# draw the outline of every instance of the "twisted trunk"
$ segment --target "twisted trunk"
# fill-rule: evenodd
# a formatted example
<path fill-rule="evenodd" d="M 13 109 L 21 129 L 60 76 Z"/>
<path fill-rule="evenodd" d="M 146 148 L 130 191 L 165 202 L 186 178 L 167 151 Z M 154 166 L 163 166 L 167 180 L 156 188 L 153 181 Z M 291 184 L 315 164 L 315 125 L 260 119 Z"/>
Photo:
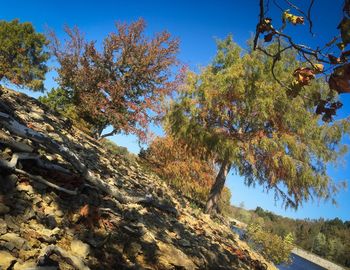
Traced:
<path fill-rule="evenodd" d="M 217 210 L 218 204 L 219 199 L 222 191 L 223 190 L 227 175 L 230 169 L 231 165 L 227 159 L 225 159 L 221 164 L 220 170 L 216 178 L 215 182 L 210 191 L 209 197 L 205 208 L 205 213 L 210 214 L 214 211 L 212 210 Z"/>

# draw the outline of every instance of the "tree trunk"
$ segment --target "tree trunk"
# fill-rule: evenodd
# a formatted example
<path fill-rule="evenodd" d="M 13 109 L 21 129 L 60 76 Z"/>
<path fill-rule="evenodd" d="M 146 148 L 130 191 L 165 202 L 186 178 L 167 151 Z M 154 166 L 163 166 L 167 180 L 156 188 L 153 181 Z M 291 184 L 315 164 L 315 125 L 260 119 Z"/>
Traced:
<path fill-rule="evenodd" d="M 100 140 L 107 137 L 112 136 L 116 134 L 117 134 L 117 130 L 115 129 L 114 129 L 110 132 L 102 135 L 102 131 L 101 133 L 98 140 Z"/>
<path fill-rule="evenodd" d="M 224 160 L 221 165 L 220 170 L 216 178 L 215 182 L 210 191 L 209 197 L 207 202 L 206 204 L 205 213 L 210 214 L 211 214 L 214 209 L 216 210 L 218 205 L 218 203 L 222 190 L 223 190 L 227 175 L 230 169 L 231 165 L 228 160 Z"/>

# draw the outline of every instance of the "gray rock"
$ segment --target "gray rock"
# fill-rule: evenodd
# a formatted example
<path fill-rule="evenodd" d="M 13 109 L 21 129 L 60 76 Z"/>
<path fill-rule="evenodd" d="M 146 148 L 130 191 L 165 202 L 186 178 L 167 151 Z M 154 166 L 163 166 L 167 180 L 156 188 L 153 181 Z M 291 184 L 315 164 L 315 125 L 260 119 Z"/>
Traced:
<path fill-rule="evenodd" d="M 35 216 L 35 210 L 34 212 L 33 208 L 27 208 L 25 211 L 24 215 L 23 216 L 23 220 L 26 221 L 27 221 L 34 218 Z"/>
<path fill-rule="evenodd" d="M 60 218 L 64 216 L 64 215 L 63 211 L 59 210 L 56 210 L 55 213 L 56 216 Z"/>
<path fill-rule="evenodd" d="M 23 248 L 27 241 L 23 238 L 18 235 L 19 234 L 13 233 L 6 233 L 0 237 L 0 241 L 1 240 L 5 241 L 9 243 L 19 250 Z"/>
<path fill-rule="evenodd" d="M 54 215 L 55 211 L 55 209 L 53 207 L 47 206 L 45 208 L 44 206 L 44 211 L 45 215 L 49 216 L 50 215 Z"/>
<path fill-rule="evenodd" d="M 15 232 L 19 232 L 19 226 L 16 224 L 19 224 L 16 219 L 16 218 L 13 217 L 7 214 L 6 216 L 5 214 L 5 221 L 7 225 L 7 227 L 14 231 Z"/>
<path fill-rule="evenodd" d="M 43 121 L 43 119 L 42 114 L 37 113 L 32 111 L 33 112 L 30 112 L 29 116 L 35 120 L 39 121 L 39 122 Z"/>
<path fill-rule="evenodd" d="M 10 242 L 6 242 L 0 241 L 0 245 L 1 249 L 5 249 L 9 251 L 11 251 L 15 249 L 15 245 L 14 244 Z"/>
<path fill-rule="evenodd" d="M 30 261 L 22 263 L 18 262 L 14 265 L 13 270 L 22 270 L 35 269 L 36 265 L 36 262 L 34 261 Z"/>
<path fill-rule="evenodd" d="M 197 268 L 190 258 L 184 253 L 170 244 L 166 244 L 162 242 L 159 242 L 158 245 L 159 250 L 157 252 L 158 257 L 158 261 L 167 269 L 173 268 L 173 266 L 177 267 L 178 268 L 191 270 Z"/>
<path fill-rule="evenodd" d="M 21 266 L 16 266 L 18 267 L 13 269 L 15 270 L 58 270 L 58 267 L 54 266 L 36 266 L 28 268 L 25 264 L 24 268 Z"/>
<path fill-rule="evenodd" d="M 30 195 L 34 194 L 34 190 L 32 186 L 28 184 L 22 183 L 18 185 L 17 186 L 17 190 L 20 191 L 26 192 L 29 196 Z"/>
<path fill-rule="evenodd" d="M 188 240 L 184 239 L 180 239 L 178 242 L 179 245 L 183 247 L 191 247 L 191 244 Z"/>
<path fill-rule="evenodd" d="M 6 233 L 7 231 L 7 226 L 6 222 L 2 219 L 0 219 L 0 235 L 2 235 Z"/>
<path fill-rule="evenodd" d="M 43 199 L 49 206 L 50 204 L 51 203 L 53 199 L 52 200 L 51 196 L 43 196 Z"/>
<path fill-rule="evenodd" d="M 57 227 L 57 222 L 54 215 L 50 215 L 45 218 L 45 223 L 49 229 L 55 229 L 53 228 Z"/>
<path fill-rule="evenodd" d="M 57 237 L 60 233 L 60 229 L 56 227 L 57 228 L 51 229 L 53 230 L 45 229 L 37 229 L 36 232 L 41 235 L 39 240 L 41 240 L 47 243 L 52 244 L 56 242 L 57 241 Z"/>
<path fill-rule="evenodd" d="M 16 175 L 12 174 L 8 175 L 7 175 L 2 182 L 2 186 L 1 189 L 7 194 L 13 192 L 16 186 L 17 180 L 18 182 L 18 177 Z"/>
<path fill-rule="evenodd" d="M 132 209 L 125 211 L 123 216 L 125 220 L 127 220 L 133 222 L 137 221 L 139 218 L 140 214 L 135 209 Z"/>
<path fill-rule="evenodd" d="M 137 257 L 137 255 L 141 254 L 142 252 L 142 247 L 140 243 L 134 242 L 127 242 L 124 247 L 123 253 L 124 252 L 127 256 L 127 257 L 133 260 Z"/>
<path fill-rule="evenodd" d="M 7 214 L 10 210 L 10 208 L 4 204 L 2 203 L 0 203 L 0 215 L 4 215 Z"/>

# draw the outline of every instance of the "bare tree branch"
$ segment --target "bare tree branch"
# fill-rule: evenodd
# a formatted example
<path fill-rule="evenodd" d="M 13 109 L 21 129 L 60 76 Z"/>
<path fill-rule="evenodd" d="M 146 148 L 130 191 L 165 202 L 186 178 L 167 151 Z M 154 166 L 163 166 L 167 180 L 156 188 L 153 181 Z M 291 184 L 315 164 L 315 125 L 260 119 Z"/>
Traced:
<path fill-rule="evenodd" d="M 253 50 L 255 50 L 257 46 L 258 39 L 260 34 L 260 27 L 262 24 L 264 20 L 264 0 L 260 0 L 259 4 L 260 8 L 259 21 L 256 27 L 256 31 L 255 35 L 254 40 Z"/>
<path fill-rule="evenodd" d="M 314 2 L 314 0 L 311 0 L 308 10 L 307 16 L 306 17 L 309 23 L 309 31 L 314 37 L 314 33 L 312 31 L 313 23 L 311 17 L 311 12 Z"/>

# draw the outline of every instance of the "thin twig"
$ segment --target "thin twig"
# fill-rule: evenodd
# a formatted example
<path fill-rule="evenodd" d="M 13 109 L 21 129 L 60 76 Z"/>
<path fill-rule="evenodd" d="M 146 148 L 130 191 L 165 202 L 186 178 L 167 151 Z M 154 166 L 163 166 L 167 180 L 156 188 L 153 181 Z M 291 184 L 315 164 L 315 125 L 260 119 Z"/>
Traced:
<path fill-rule="evenodd" d="M 274 55 L 270 53 L 264 49 L 260 47 L 257 47 L 257 49 L 261 51 L 268 56 L 273 58 L 273 62 L 271 68 L 271 72 L 273 76 L 273 77 L 281 86 L 285 88 L 290 89 L 289 87 L 278 79 L 275 73 L 275 66 L 280 57 L 281 53 L 287 50 L 292 48 L 293 47 L 289 46 L 282 49 L 281 49 L 275 54 Z"/>
<path fill-rule="evenodd" d="M 315 0 L 311 0 L 308 10 L 307 14 L 301 9 L 290 1 L 289 0 L 285 0 L 286 3 L 291 7 L 297 11 L 302 15 L 305 17 L 309 24 L 309 31 L 312 36 L 314 36 L 314 32 L 313 34 L 312 29 L 313 24 L 311 18 L 311 11 L 314 1 Z"/>
<path fill-rule="evenodd" d="M 265 17 L 269 11 L 270 1 L 271 0 L 267 0 L 265 7 L 264 16 Z"/>
<path fill-rule="evenodd" d="M 314 33 L 312 31 L 313 23 L 311 17 L 311 10 L 314 3 L 314 0 L 311 0 L 310 4 L 308 9 L 307 18 L 309 22 L 309 32 L 312 33 L 310 34 L 314 36 Z"/>
<path fill-rule="evenodd" d="M 330 62 L 324 59 L 327 57 L 321 53 L 320 50 L 315 50 L 307 46 L 300 44 L 296 44 L 290 36 L 275 30 L 275 34 L 279 36 L 283 37 L 287 39 L 290 45 L 298 51 L 300 51 L 308 55 L 314 56 L 317 61 L 329 64 Z M 321 58 L 318 56 L 321 56 L 325 58 Z"/>
<path fill-rule="evenodd" d="M 273 2 L 277 8 L 278 8 L 282 11 L 280 12 L 284 12 L 284 9 L 278 4 L 276 0 L 273 0 Z"/>

